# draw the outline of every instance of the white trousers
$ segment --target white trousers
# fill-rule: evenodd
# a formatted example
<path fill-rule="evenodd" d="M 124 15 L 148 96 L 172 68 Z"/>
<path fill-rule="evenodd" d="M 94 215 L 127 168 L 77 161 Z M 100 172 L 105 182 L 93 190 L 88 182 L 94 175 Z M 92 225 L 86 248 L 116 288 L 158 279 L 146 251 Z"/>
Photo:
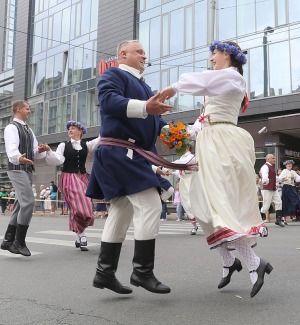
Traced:
<path fill-rule="evenodd" d="M 278 190 L 273 191 L 269 190 L 262 190 L 263 204 L 261 211 L 262 213 L 266 213 L 269 209 L 272 201 L 275 205 L 275 211 L 280 210 L 282 210 L 282 201 L 280 196 L 278 192 Z"/>
<path fill-rule="evenodd" d="M 134 230 L 134 238 L 137 240 L 148 240 L 153 239 L 157 236 L 159 229 L 159 224 L 162 206 L 159 194 L 156 188 L 151 188 L 144 191 L 122 197 L 118 197 L 111 200 L 107 220 L 106 220 L 101 240 L 104 242 L 117 243 L 122 243 L 126 237 L 126 233 L 131 222 L 133 220 Z"/>

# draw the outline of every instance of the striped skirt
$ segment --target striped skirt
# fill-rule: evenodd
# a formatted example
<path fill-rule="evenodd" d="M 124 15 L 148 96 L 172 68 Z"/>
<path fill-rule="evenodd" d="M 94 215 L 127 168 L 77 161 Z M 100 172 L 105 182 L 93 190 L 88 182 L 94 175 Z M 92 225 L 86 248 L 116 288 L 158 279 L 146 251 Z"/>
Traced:
<path fill-rule="evenodd" d="M 95 217 L 94 213 L 94 208 L 92 200 L 85 195 L 87 187 L 88 181 L 88 174 L 82 174 L 68 173 L 62 172 L 60 179 L 59 186 L 65 200 L 70 211 L 69 225 L 69 229 L 74 232 L 78 233 L 82 233 L 88 226 L 93 226 Z"/>

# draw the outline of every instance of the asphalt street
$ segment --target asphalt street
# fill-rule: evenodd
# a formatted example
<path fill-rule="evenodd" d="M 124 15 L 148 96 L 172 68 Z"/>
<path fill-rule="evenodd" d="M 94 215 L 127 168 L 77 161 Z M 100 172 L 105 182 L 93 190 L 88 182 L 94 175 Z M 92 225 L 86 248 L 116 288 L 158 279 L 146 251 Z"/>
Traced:
<path fill-rule="evenodd" d="M 216 289 L 222 274 L 221 263 L 217 252 L 209 250 L 201 230 L 195 237 L 190 235 L 191 226 L 187 221 L 178 222 L 171 220 L 161 223 L 160 231 L 157 242 L 155 273 L 159 280 L 171 287 L 171 294 L 161 295 L 150 293 L 141 288 L 132 287 L 134 292 L 129 295 L 119 295 L 108 290 L 103 290 L 92 287 L 103 227 L 105 220 L 96 219 L 95 225 L 87 230 L 89 251 L 84 253 L 74 247 L 74 234 L 68 231 L 68 216 L 44 216 L 34 215 L 28 233 L 27 244 L 33 255 L 28 258 L 0 250 L 0 325 L 80 325 L 113 325 L 170 324 L 174 325 L 199 324 L 245 324 L 300 324 L 299 300 L 300 296 L 300 223 L 294 223 L 282 228 L 269 223 L 270 236 L 264 239 L 258 238 L 257 254 L 270 262 L 274 268 L 273 272 L 265 277 L 265 285 L 256 297 L 250 298 L 251 285 L 246 267 L 239 273 L 234 273 L 230 284 L 222 290 Z M 130 228 L 122 249 L 117 276 L 124 285 L 130 285 L 129 280 L 132 270 L 133 242 L 133 228 Z M 1 242 L 10 217 L 0 215 L 0 238 Z"/>

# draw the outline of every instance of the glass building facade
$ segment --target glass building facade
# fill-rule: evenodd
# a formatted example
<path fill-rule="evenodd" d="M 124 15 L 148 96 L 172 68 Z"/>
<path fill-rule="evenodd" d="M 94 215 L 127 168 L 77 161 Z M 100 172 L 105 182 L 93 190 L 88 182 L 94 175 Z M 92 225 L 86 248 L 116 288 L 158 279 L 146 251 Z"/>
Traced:
<path fill-rule="evenodd" d="M 147 54 L 147 66 L 144 74 L 147 82 L 155 92 L 177 81 L 180 75 L 185 72 L 196 71 L 200 72 L 210 68 L 208 45 L 214 39 L 236 41 L 247 54 L 248 61 L 244 68 L 244 75 L 247 82 L 247 91 L 251 100 L 247 113 L 240 119 L 256 120 L 264 122 L 271 116 L 275 134 L 280 126 L 277 118 L 284 114 L 300 113 L 300 100 L 294 98 L 300 91 L 300 64 L 297 57 L 300 52 L 300 2 L 296 0 L 136 0 L 110 2 L 103 0 L 2 0 L 0 4 L 0 24 L 6 28 L 0 29 L 0 41 L 4 44 L 0 59 L 0 184 L 8 179 L 5 170 L 7 162 L 2 132 L 11 119 L 11 100 L 17 98 L 25 98 L 30 104 L 32 112 L 28 121 L 40 142 L 46 141 L 55 149 L 58 143 L 65 140 L 65 122 L 71 119 L 79 120 L 89 128 L 89 137 L 97 136 L 100 123 L 97 101 L 96 81 L 99 77 L 98 66 L 100 61 L 106 62 L 113 57 L 118 43 L 125 39 L 136 38 L 141 40 Z M 277 140 L 269 138 L 270 132 L 258 138 L 256 128 L 260 129 L 263 125 L 259 125 L 248 131 L 254 136 L 258 158 L 263 158 L 266 153 L 277 151 L 277 158 L 287 156 L 287 151 L 300 157 L 299 132 L 293 130 L 285 140 L 278 135 Z M 166 121 L 179 119 L 192 124 L 203 107 L 203 97 L 178 96 L 172 98 L 173 112 L 164 116 Z M 60 170 L 38 163 L 36 167 L 45 172 L 50 179 L 57 179 Z M 158 142 L 159 152 L 169 160 L 173 159 L 171 152 Z M 281 145 L 287 142 L 293 143 L 290 147 Z M 122 25 L 119 19 L 122 14 Z"/>
<path fill-rule="evenodd" d="M 37 136 L 48 134 L 59 133 L 65 131 L 65 123 L 69 120 L 79 120 L 88 127 L 99 125 L 98 112 L 95 102 L 96 58 L 97 48 L 98 0 L 33 0 L 34 8 L 31 23 L 31 28 L 33 36 L 31 47 L 29 76 L 30 84 L 28 98 L 32 112 L 29 122 Z"/>
<path fill-rule="evenodd" d="M 138 0 L 138 33 L 137 38 L 141 40 L 148 55 L 148 66 L 145 71 L 145 78 L 155 92 L 177 81 L 181 73 L 195 71 L 200 72 L 210 68 L 208 45 L 214 40 L 226 41 L 232 40 L 238 43 L 249 59 L 244 67 L 244 75 L 250 100 L 262 104 L 261 99 L 281 97 L 280 101 L 284 102 L 283 97 L 300 92 L 300 63 L 298 57 L 300 50 L 300 2 L 296 0 L 212 0 Z M 174 96 L 169 103 L 174 107 L 171 114 L 173 119 L 178 119 L 175 115 L 180 112 L 180 118 L 190 116 L 192 111 L 198 110 L 198 116 L 203 103 L 203 97 L 183 96 Z M 257 157 L 263 160 L 266 154 L 271 152 L 276 154 L 278 161 L 285 159 L 285 153 L 278 140 L 273 147 L 257 146 Z M 275 112 L 275 105 L 272 113 L 272 106 L 265 108 L 268 115 L 284 113 Z M 184 118 L 186 122 L 193 123 L 195 119 Z M 299 114 L 300 105 L 297 110 L 292 111 Z M 288 105 L 282 109 L 288 111 Z M 293 157 L 300 163 L 299 157 Z M 300 139 L 300 128 L 297 136 Z"/>
<path fill-rule="evenodd" d="M 150 65 L 145 72 L 148 83 L 156 90 L 161 89 L 167 85 L 176 81 L 181 73 L 192 71 L 203 71 L 209 67 L 209 56 L 208 47 L 210 31 L 213 31 L 213 39 L 222 40 L 232 40 L 238 43 L 243 51 L 247 52 L 248 62 L 244 67 L 244 73 L 247 83 L 247 90 L 251 100 L 268 96 L 285 95 L 300 91 L 300 65 L 297 57 L 300 52 L 300 2 L 295 0 L 221 0 L 215 1 L 216 7 L 213 11 L 210 6 L 212 1 L 204 0 L 175 0 L 171 1 L 157 0 L 149 1 L 139 0 L 138 37 L 144 45 Z M 191 110 L 198 106 L 202 99 L 177 97 L 174 100 L 176 109 L 180 111 Z M 215 16 L 215 23 L 209 20 L 212 10 Z M 264 87 L 268 89 L 264 93 Z M 266 67 L 264 64 L 266 58 Z"/>

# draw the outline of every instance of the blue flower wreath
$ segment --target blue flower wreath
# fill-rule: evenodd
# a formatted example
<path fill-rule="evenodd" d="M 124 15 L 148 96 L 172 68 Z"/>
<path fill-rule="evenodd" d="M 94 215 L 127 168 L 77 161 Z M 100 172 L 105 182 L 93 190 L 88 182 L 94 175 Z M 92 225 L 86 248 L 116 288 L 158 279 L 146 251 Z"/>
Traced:
<path fill-rule="evenodd" d="M 81 124 L 80 122 L 74 121 L 68 121 L 66 124 L 67 130 L 69 130 L 70 126 L 74 126 L 82 130 L 83 134 L 86 134 L 87 132 L 87 131 L 86 127 Z"/>
<path fill-rule="evenodd" d="M 240 63 L 245 64 L 247 61 L 246 55 L 239 49 L 235 46 L 225 43 L 218 41 L 214 41 L 214 42 L 209 48 L 212 53 L 213 53 L 215 49 L 216 49 L 222 52 L 226 52 L 229 54 L 234 56 L 236 60 L 242 62 Z"/>

